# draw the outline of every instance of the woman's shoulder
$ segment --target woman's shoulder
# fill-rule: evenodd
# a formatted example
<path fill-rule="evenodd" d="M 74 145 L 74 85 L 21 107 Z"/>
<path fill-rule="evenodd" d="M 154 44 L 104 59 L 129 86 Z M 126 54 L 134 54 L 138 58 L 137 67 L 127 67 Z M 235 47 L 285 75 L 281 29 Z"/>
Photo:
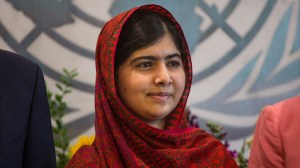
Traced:
<path fill-rule="evenodd" d="M 86 145 L 79 148 L 79 149 L 74 155 L 68 163 L 67 162 L 66 168 L 80 167 L 84 168 L 85 167 L 100 167 L 99 164 L 99 156 L 98 156 L 96 151 L 93 145 Z"/>
<path fill-rule="evenodd" d="M 272 105 L 273 106 L 277 108 L 289 108 L 293 107 L 298 108 L 300 107 L 300 95 L 296 96 L 295 96 L 281 101 Z"/>

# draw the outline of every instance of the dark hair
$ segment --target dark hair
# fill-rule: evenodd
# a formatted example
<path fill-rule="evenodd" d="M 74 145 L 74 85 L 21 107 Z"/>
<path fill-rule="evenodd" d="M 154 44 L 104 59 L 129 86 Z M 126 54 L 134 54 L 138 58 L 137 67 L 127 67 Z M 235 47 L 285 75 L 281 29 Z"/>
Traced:
<path fill-rule="evenodd" d="M 119 40 L 117 46 L 115 58 L 115 74 L 117 69 L 121 66 L 132 53 L 139 49 L 150 46 L 155 43 L 163 37 L 166 33 L 170 33 L 175 44 L 178 50 L 179 50 L 182 56 L 183 50 L 181 37 L 178 32 L 175 26 L 171 21 L 161 14 L 156 13 L 152 11 L 144 10 L 136 10 L 130 17 L 123 26 L 120 35 Z"/>

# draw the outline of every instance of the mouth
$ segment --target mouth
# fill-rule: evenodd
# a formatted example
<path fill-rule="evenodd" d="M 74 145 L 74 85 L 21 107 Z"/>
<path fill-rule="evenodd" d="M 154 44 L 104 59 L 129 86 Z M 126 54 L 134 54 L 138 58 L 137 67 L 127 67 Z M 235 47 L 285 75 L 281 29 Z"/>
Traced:
<path fill-rule="evenodd" d="M 156 100 L 157 101 L 162 102 L 166 102 L 172 95 L 171 93 L 167 92 L 152 92 L 154 93 L 149 93 L 148 96 Z"/>

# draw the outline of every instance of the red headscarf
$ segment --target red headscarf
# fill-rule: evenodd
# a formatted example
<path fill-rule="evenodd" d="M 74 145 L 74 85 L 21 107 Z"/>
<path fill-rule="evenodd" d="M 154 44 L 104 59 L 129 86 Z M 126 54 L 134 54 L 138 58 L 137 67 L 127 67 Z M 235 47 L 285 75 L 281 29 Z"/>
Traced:
<path fill-rule="evenodd" d="M 235 162 L 222 144 L 217 140 L 207 133 L 200 129 L 194 128 L 189 128 L 184 110 L 190 89 L 192 80 L 192 66 L 189 51 L 181 27 L 167 10 L 157 5 L 144 5 L 120 14 L 109 21 L 103 28 L 99 36 L 96 49 L 96 67 L 95 108 L 96 113 L 95 128 L 96 136 L 92 145 L 80 148 L 68 164 L 67 167 L 127 167 L 131 168 L 148 167 L 228 167 L 237 167 Z M 124 24 L 136 10 L 146 10 L 150 12 L 155 12 L 166 17 L 175 25 L 181 37 L 184 49 L 183 60 L 186 76 L 186 84 L 185 89 L 180 101 L 176 107 L 167 117 L 165 130 L 161 130 L 147 125 L 132 114 L 124 105 L 117 95 L 114 74 L 114 64 L 116 48 L 122 27 Z"/>

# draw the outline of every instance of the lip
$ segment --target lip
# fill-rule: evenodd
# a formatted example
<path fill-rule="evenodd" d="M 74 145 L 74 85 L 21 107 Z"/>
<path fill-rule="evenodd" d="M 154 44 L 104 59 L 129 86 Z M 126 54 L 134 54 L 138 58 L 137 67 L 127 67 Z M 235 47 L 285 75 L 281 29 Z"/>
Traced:
<path fill-rule="evenodd" d="M 154 99 L 160 102 L 166 102 L 169 98 L 169 96 L 170 98 L 172 94 L 168 92 L 153 92 L 155 93 L 150 93 L 147 95 Z"/>

